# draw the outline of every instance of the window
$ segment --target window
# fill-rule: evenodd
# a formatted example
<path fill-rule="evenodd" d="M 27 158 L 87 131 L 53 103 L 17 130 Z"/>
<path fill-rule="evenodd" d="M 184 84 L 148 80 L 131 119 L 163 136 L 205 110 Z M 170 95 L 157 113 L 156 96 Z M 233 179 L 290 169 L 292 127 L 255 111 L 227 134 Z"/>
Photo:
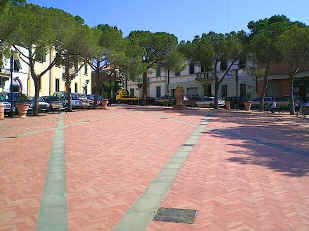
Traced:
<path fill-rule="evenodd" d="M 227 68 L 227 61 L 226 60 L 222 60 L 220 64 L 220 71 L 225 71 Z"/>
<path fill-rule="evenodd" d="M 76 60 L 74 63 L 74 68 L 77 73 L 78 70 L 78 62 Z"/>
<path fill-rule="evenodd" d="M 88 73 L 88 68 L 87 63 L 85 63 L 84 70 L 84 74 L 87 75 Z"/>
<path fill-rule="evenodd" d="M 240 97 L 243 97 L 247 96 L 246 88 L 246 84 L 240 84 Z"/>
<path fill-rule="evenodd" d="M 245 67 L 246 67 L 246 57 L 242 56 L 243 57 L 240 57 L 239 61 L 238 68 L 241 69 Z"/>
<path fill-rule="evenodd" d="M 189 74 L 194 74 L 194 65 L 195 67 L 194 63 L 191 63 L 189 66 Z"/>
<path fill-rule="evenodd" d="M 227 85 L 222 85 L 221 88 L 221 94 L 222 98 L 225 98 L 223 99 L 227 98 Z"/>
<path fill-rule="evenodd" d="M 130 96 L 133 97 L 134 97 L 134 88 L 131 88 L 130 91 Z"/>
<path fill-rule="evenodd" d="M 78 93 L 78 85 L 79 84 L 75 83 L 75 93 Z"/>
<path fill-rule="evenodd" d="M 175 93 L 176 89 L 172 89 L 171 92 L 171 96 L 174 97 L 175 97 Z"/>
<path fill-rule="evenodd" d="M 4 78 L 0 77 L 0 88 L 3 88 L 4 86 L 4 82 L 5 82 Z"/>
<path fill-rule="evenodd" d="M 205 73 L 206 71 L 206 69 L 204 65 L 201 65 L 201 73 Z"/>
<path fill-rule="evenodd" d="M 57 92 L 61 91 L 59 90 L 60 88 L 60 83 L 59 79 L 56 79 L 55 82 L 55 91 Z"/>
<path fill-rule="evenodd" d="M 43 48 L 37 48 L 35 51 L 35 58 L 38 62 L 42 63 L 46 62 L 46 50 Z"/>
<path fill-rule="evenodd" d="M 156 77 L 160 77 L 161 75 L 161 68 L 159 67 L 157 67 L 156 72 Z"/>
<path fill-rule="evenodd" d="M 193 87 L 191 88 L 187 88 L 187 94 L 186 95 L 190 97 L 193 96 L 197 96 L 198 94 L 198 88 L 197 87 Z"/>
<path fill-rule="evenodd" d="M 156 88 L 156 97 L 161 97 L 161 88 L 162 87 L 158 86 Z"/>
<path fill-rule="evenodd" d="M 13 71 L 15 72 L 19 72 L 21 68 L 21 64 L 20 64 L 19 60 L 14 60 Z"/>

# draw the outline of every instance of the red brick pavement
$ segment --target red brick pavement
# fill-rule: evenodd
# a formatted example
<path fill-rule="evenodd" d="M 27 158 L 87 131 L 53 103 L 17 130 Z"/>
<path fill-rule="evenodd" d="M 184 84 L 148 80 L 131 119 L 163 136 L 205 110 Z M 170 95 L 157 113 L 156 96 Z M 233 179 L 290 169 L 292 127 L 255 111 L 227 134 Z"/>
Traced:
<path fill-rule="evenodd" d="M 41 116 L 29 116 L 25 118 L 11 118 L 5 117 L 5 119 L 4 120 L 0 120 L 0 138 L 2 138 L 8 136 L 14 136 L 19 135 L 30 132 L 47 129 L 48 128 L 52 128 L 56 127 L 56 121 L 58 114 L 59 113 L 55 113 L 43 114 L 43 113 L 39 115 Z"/>
<path fill-rule="evenodd" d="M 117 119 L 99 121 L 82 126 L 67 128 L 65 132 L 66 140 L 68 203 L 69 230 L 111 230 L 139 197 L 169 159 L 185 141 L 190 135 L 194 129 L 191 123 L 198 124 L 202 116 L 191 116 L 187 123 L 179 123 L 170 118 L 182 120 L 183 116 L 176 112 L 169 112 L 152 107 L 148 107 L 148 111 L 144 111 L 145 108 L 130 110 L 119 107 L 113 107 L 111 111 L 101 113 L 118 115 Z M 167 116 L 171 119 L 161 119 Z"/>
<path fill-rule="evenodd" d="M 308 143 L 304 142 L 308 137 L 307 122 L 282 115 L 273 117 L 250 114 L 217 112 L 208 125 L 209 132 L 203 134 L 176 180 L 162 205 L 164 207 L 198 209 L 195 225 L 189 225 L 153 222 L 148 226 L 147 231 L 192 230 L 268 230 L 273 231 L 278 230 L 305 231 L 309 229 L 309 157 L 287 152 L 263 145 L 210 132 L 213 128 L 282 145 L 288 145 L 309 152 Z M 65 114 L 65 125 L 70 126 L 65 129 L 66 143 L 67 187 L 69 230 L 110 230 L 128 210 L 143 192 L 170 158 L 191 134 L 206 114 L 208 110 L 190 110 L 181 112 L 154 107 L 117 106 L 108 111 L 102 110 L 79 111 Z M 0 230 L 34 230 L 39 210 L 40 200 L 43 190 L 53 132 L 51 131 L 0 142 Z M 15 135 L 29 131 L 55 127 L 57 115 L 49 115 L 45 117 L 32 117 L 28 119 L 8 119 L 0 122 L 0 126 Z M 7 135 L 2 129 L 2 136 Z M 17 127 L 24 124 L 24 128 Z"/>
<path fill-rule="evenodd" d="M 200 230 L 223 231 L 227 230 L 236 231 L 254 231 L 258 230 L 269 231 L 304 231 L 309 230 L 309 156 L 303 156 L 277 150 L 276 148 L 249 143 L 245 140 L 231 139 L 229 137 L 219 136 L 207 132 L 200 139 L 172 187 L 161 207 L 194 209 L 198 210 L 195 224 L 191 225 L 153 222 L 148 226 L 147 231 L 171 231 L 178 230 L 185 231 Z M 227 113 L 217 113 L 210 121 L 208 129 L 235 130 L 239 129 L 244 136 L 256 135 L 259 139 L 267 139 L 262 136 L 263 132 L 258 129 L 259 122 L 255 121 L 256 134 L 245 125 L 250 125 L 252 116 L 244 116 Z M 268 142 L 285 143 L 281 140 L 282 136 L 287 137 L 289 131 L 277 124 L 276 129 L 268 129 Z M 284 145 L 289 145 L 288 139 Z M 296 135 L 292 129 L 291 134 Z M 295 138 L 300 139 L 301 135 Z M 264 122 L 260 121 L 260 126 Z"/>
<path fill-rule="evenodd" d="M 52 140 L 53 132 L 46 132 L 32 136 L 27 136 L 2 142 L 0 142 L 0 231 L 31 231 L 35 229 L 40 206 L 40 199 L 44 189 L 45 175 L 47 170 L 49 154 Z"/>

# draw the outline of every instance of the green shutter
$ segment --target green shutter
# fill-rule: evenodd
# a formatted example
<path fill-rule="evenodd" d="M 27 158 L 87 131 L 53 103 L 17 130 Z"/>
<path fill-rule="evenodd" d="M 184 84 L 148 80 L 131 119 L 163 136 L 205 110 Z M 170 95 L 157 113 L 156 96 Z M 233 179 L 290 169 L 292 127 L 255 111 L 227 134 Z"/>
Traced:
<path fill-rule="evenodd" d="M 156 97 L 161 97 L 161 87 L 159 86 L 157 87 L 156 88 Z"/>
<path fill-rule="evenodd" d="M 160 77 L 161 75 L 161 68 L 159 66 L 156 70 L 156 77 Z"/>

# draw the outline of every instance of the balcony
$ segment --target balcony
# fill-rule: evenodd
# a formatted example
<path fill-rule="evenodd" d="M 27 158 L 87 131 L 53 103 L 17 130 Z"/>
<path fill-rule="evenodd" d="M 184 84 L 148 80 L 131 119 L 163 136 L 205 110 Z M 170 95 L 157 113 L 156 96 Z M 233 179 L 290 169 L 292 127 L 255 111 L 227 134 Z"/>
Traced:
<path fill-rule="evenodd" d="M 213 73 L 209 73 L 205 72 L 203 73 L 196 73 L 196 76 L 195 80 L 198 81 L 204 81 L 206 80 L 211 81 L 215 79 Z"/>

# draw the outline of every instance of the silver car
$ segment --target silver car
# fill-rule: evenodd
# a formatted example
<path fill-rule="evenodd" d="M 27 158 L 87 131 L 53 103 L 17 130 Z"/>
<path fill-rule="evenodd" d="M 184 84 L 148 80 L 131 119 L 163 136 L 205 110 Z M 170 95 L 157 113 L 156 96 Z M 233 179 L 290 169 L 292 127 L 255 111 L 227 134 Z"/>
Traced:
<path fill-rule="evenodd" d="M 199 107 L 214 107 L 215 105 L 215 97 L 209 97 L 206 96 L 202 97 L 200 101 L 196 101 L 196 105 Z M 224 100 L 220 98 L 218 98 L 218 106 L 220 107 L 224 107 L 225 105 L 225 100 Z"/>

